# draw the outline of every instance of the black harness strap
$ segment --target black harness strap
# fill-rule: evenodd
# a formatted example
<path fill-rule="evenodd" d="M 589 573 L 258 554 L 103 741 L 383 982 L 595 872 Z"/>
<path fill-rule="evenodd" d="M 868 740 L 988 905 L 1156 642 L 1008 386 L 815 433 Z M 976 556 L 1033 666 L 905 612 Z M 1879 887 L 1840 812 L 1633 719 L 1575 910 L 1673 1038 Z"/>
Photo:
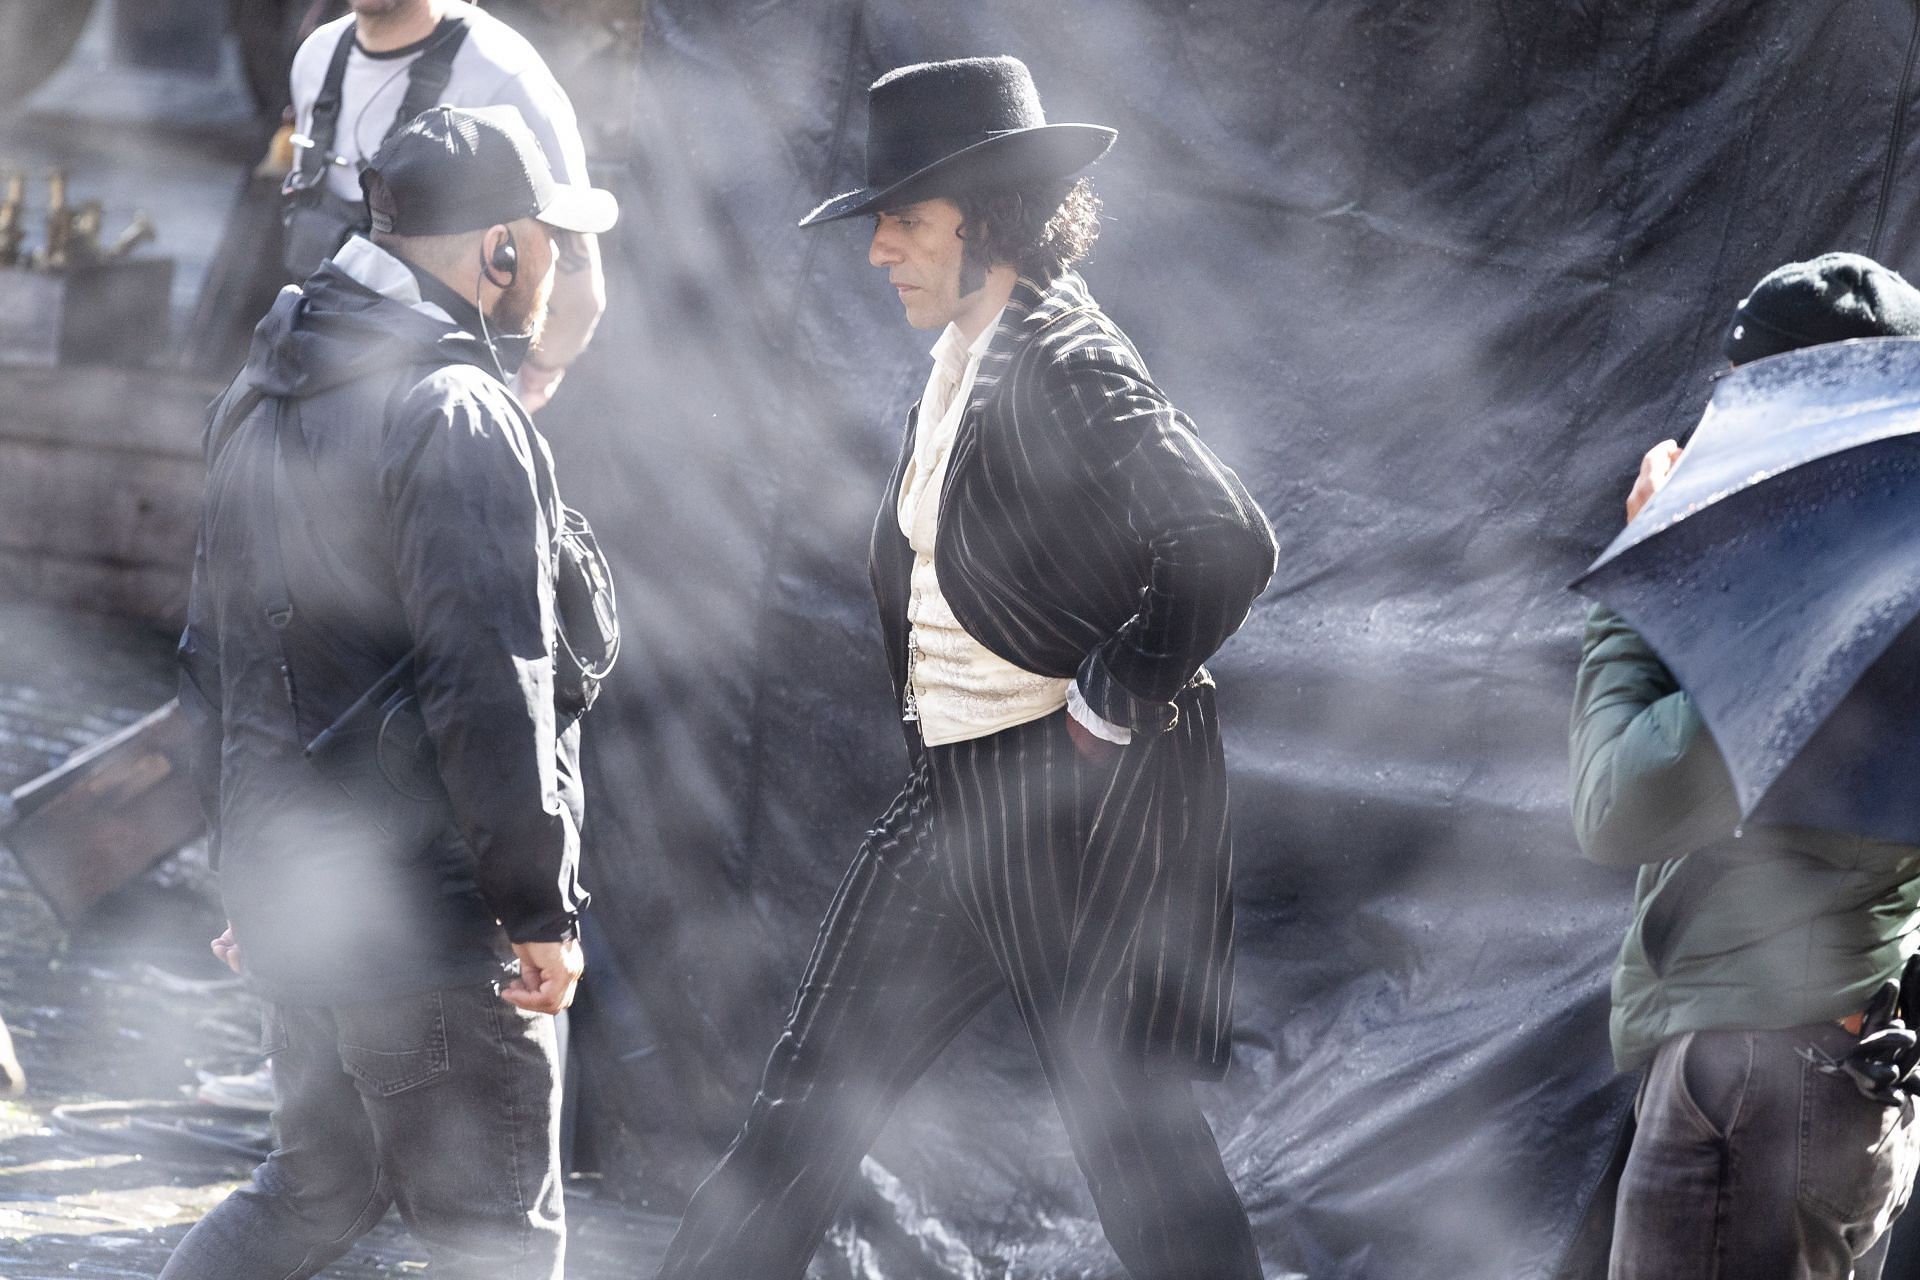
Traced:
<path fill-rule="evenodd" d="M 409 70 L 408 86 L 395 118 L 386 134 L 390 136 L 422 112 L 440 103 L 451 77 L 452 64 L 468 33 L 467 20 L 461 16 L 450 16 L 442 21 L 431 42 L 417 57 Z"/>
<path fill-rule="evenodd" d="M 398 111 L 383 137 L 389 137 L 417 115 L 440 102 L 451 78 L 452 64 L 467 35 L 469 27 L 464 16 L 449 16 L 443 20 L 408 69 L 408 84 Z M 301 152 L 298 167 L 302 187 L 311 185 L 333 160 L 342 106 L 344 77 L 357 37 L 357 24 L 349 22 L 337 42 L 312 110 L 308 136 L 313 145 Z"/>
<path fill-rule="evenodd" d="M 356 39 L 356 24 L 349 22 L 336 44 L 320 89 L 313 106 L 308 137 L 312 144 L 300 154 L 298 169 L 302 187 L 314 185 L 332 161 L 342 103 L 342 93 L 346 67 Z"/>

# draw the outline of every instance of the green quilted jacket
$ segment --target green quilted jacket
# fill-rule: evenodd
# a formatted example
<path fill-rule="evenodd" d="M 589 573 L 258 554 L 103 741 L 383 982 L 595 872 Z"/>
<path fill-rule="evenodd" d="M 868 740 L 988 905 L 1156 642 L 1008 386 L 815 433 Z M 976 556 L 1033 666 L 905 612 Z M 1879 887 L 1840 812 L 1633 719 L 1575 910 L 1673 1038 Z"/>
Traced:
<path fill-rule="evenodd" d="M 1686 1031 L 1713 1028 L 1782 1029 L 1854 1013 L 1920 942 L 1920 848 L 1808 828 L 1742 825 L 1731 778 L 1701 715 L 1645 641 L 1615 613 L 1596 605 L 1586 625 L 1570 731 L 1573 817 L 1579 842 L 1587 857 L 1606 865 L 1638 868 L 1631 922 L 1613 975 L 1611 1033 L 1615 1062 L 1624 1071 L 1643 1064 L 1663 1039 Z"/>

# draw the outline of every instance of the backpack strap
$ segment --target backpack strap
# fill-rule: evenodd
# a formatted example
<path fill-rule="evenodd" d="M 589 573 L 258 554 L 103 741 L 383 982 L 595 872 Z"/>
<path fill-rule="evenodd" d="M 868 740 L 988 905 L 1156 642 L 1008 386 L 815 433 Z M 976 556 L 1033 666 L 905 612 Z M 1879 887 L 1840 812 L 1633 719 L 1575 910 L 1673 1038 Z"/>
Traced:
<path fill-rule="evenodd" d="M 294 685 L 290 665 L 285 652 L 284 632 L 293 619 L 294 612 L 284 566 L 282 545 L 283 477 L 286 467 L 283 443 L 287 430 L 299 431 L 297 422 L 289 423 L 287 419 L 297 414 L 297 402 L 277 397 L 273 409 L 273 450 L 267 502 L 269 528 L 259 541 L 262 577 L 260 582 L 263 612 L 270 627 L 281 635 L 282 669 L 290 704 L 294 705 Z"/>
<path fill-rule="evenodd" d="M 265 393 L 258 386 L 250 385 L 240 395 L 228 403 L 223 413 L 219 409 L 216 401 L 215 416 L 210 420 L 204 443 L 204 452 L 206 464 L 210 472 L 220 454 L 239 426 L 265 398 Z"/>
<path fill-rule="evenodd" d="M 258 583 L 266 619 L 276 632 L 283 631 L 291 620 L 293 612 L 283 564 L 280 533 L 281 473 L 284 469 L 283 438 L 287 426 L 282 420 L 297 410 L 292 402 L 275 396 L 272 421 L 273 443 L 272 471 L 267 504 L 271 529 L 259 542 L 261 577 Z M 206 433 L 205 454 L 209 472 L 238 429 L 268 396 L 259 387 L 250 385 L 213 416 Z M 292 680 L 288 675 L 290 701 Z M 283 660 L 282 669 L 285 674 L 288 666 Z"/>
<path fill-rule="evenodd" d="M 387 131 L 389 137 L 422 112 L 439 104 L 451 78 L 452 64 L 468 33 L 468 24 L 465 16 L 450 16 L 443 20 L 428 46 L 420 52 L 409 69 L 408 85 L 394 120 Z"/>

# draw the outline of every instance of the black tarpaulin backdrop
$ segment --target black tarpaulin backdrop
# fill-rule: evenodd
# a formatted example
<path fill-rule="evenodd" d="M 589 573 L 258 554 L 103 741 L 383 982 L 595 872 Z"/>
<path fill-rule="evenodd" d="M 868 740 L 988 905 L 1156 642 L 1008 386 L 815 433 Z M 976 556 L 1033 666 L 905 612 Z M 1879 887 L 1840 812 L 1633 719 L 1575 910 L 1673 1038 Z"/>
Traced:
<path fill-rule="evenodd" d="M 1581 863 L 1566 820 L 1564 728 L 1581 605 L 1563 586 L 1611 536 L 1639 453 L 1696 420 L 1732 303 L 1771 266 L 1841 247 L 1905 265 L 1916 213 L 1907 101 L 1917 22 L 1907 2 L 1522 5 L 1471 0 L 1350 4 L 988 0 L 968 5 L 653 0 L 633 100 L 630 164 L 602 168 L 626 204 L 610 246 L 613 306 L 596 346 L 548 415 L 566 487 L 616 556 L 629 641 L 615 689 L 593 718 L 595 970 L 580 1021 L 591 1145 L 610 1171 L 687 1187 L 735 1127 L 834 884 L 905 770 L 865 577 L 866 534 L 933 336 L 907 330 L 857 222 L 802 233 L 793 222 L 825 195 L 860 184 L 865 85 L 891 65 L 1005 51 L 1032 65 L 1052 119 L 1114 124 L 1121 140 L 1094 172 L 1109 215 L 1086 279 L 1167 388 L 1265 505 L 1283 546 L 1276 582 L 1216 662 L 1236 805 L 1240 943 L 1236 1065 L 1204 1098 L 1274 1275 L 1430 1280 L 1553 1275 L 1602 1174 L 1630 1096 L 1605 1055 L 1606 974 L 1627 914 L 1629 879 Z M 1018 1020 L 1001 1003 L 965 1033 L 894 1118 L 821 1265 L 830 1274 L 1115 1275 Z"/>

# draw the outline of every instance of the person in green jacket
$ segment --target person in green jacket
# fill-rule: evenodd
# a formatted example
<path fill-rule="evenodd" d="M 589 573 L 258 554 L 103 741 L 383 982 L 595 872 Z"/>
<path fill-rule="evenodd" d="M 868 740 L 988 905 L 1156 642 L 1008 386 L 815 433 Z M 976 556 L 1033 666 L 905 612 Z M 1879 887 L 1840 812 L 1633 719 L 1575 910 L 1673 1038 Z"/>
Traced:
<path fill-rule="evenodd" d="M 1645 1071 L 1635 1107 L 1636 1129 L 1619 1189 L 1609 1280 L 1878 1278 L 1888 1227 L 1907 1202 L 1920 1152 L 1914 1102 L 1876 1102 L 1833 1066 L 1856 1048 L 1867 1004 L 1920 944 L 1920 849 L 1822 829 L 1742 825 L 1732 779 L 1696 706 L 1645 641 L 1612 610 L 1595 605 L 1586 624 L 1571 724 L 1573 814 L 1581 850 L 1596 862 L 1637 869 L 1633 916 L 1612 977 L 1611 1040 L 1618 1068 Z M 1856 254 L 1830 254 L 1768 274 L 1738 307 L 1724 346 L 1733 364 L 1817 343 L 1855 337 L 1920 334 L 1920 294 L 1894 272 Z M 1625 507 L 1629 522 L 1664 481 L 1682 452 L 1670 439 L 1647 452 Z"/>

